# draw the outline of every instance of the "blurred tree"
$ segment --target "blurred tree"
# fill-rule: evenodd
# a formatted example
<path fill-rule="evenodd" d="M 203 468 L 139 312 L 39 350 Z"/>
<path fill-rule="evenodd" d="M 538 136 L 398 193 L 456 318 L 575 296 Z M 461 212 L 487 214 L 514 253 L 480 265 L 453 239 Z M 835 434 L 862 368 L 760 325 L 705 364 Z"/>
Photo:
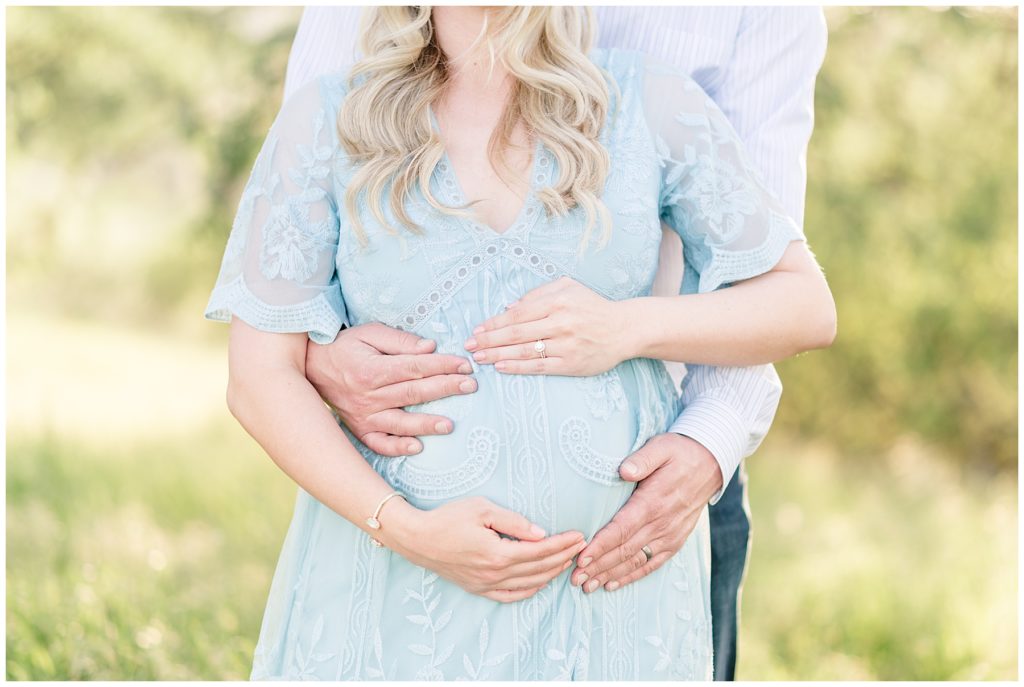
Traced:
<path fill-rule="evenodd" d="M 829 8 L 830 44 L 817 87 L 815 132 L 809 150 L 809 190 L 806 225 L 812 248 L 826 271 L 839 308 L 839 335 L 832 349 L 783 363 L 779 370 L 787 389 L 777 425 L 831 442 L 851 456 L 885 452 L 903 433 L 915 433 L 967 464 L 989 468 L 1014 468 L 1017 458 L 1017 9 Z"/>

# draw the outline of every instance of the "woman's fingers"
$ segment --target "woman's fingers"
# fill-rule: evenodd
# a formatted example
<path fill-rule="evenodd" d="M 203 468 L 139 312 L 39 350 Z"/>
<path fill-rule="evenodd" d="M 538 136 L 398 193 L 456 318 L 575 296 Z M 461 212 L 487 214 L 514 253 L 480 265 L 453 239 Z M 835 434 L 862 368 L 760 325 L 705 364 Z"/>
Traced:
<path fill-rule="evenodd" d="M 567 369 L 563 358 L 555 357 L 549 357 L 527 360 L 503 360 L 495 363 L 495 369 L 504 374 L 559 375 L 571 375 L 575 376 L 573 372 Z"/>
<path fill-rule="evenodd" d="M 521 540 L 536 541 L 546 538 L 546 532 L 540 527 L 532 523 L 523 515 L 507 509 L 500 507 L 481 497 L 479 501 L 482 509 L 480 513 L 482 524 L 486 527 L 490 528 L 499 533 L 503 533 Z"/>
<path fill-rule="evenodd" d="M 550 313 L 550 305 L 542 297 L 525 302 L 521 301 L 497 315 L 486 320 L 473 330 L 474 336 L 515 325 L 541 320 Z"/>
<path fill-rule="evenodd" d="M 506 603 L 526 599 L 535 594 L 542 589 L 544 585 L 540 585 L 532 589 L 516 590 L 496 590 L 483 593 L 482 596 L 499 602 Z"/>
<path fill-rule="evenodd" d="M 499 540 L 497 549 L 498 555 L 504 558 L 504 569 L 520 563 L 538 561 L 553 555 L 558 555 L 568 551 L 584 540 L 583 534 L 577 531 L 569 531 L 553 535 L 539 541 L 517 541 Z"/>
<path fill-rule="evenodd" d="M 464 343 L 467 351 L 480 351 L 513 344 L 531 342 L 541 339 L 549 338 L 554 335 L 553 324 L 545 312 L 535 320 L 509 324 L 475 334 Z M 479 363 L 479 359 L 474 357 Z"/>
<path fill-rule="evenodd" d="M 574 556 L 585 547 L 586 542 L 582 540 L 540 559 L 521 562 L 510 565 L 505 568 L 505 579 L 521 578 L 542 573 L 554 569 L 561 569 L 566 560 L 571 563 Z M 505 586 L 501 584 L 496 586 Z"/>
<path fill-rule="evenodd" d="M 492 364 L 499 361 L 508 360 L 543 360 L 535 348 L 535 342 L 539 339 L 544 339 L 546 357 L 558 357 L 559 347 L 558 342 L 547 337 L 541 336 L 529 340 L 528 342 L 476 351 L 473 355 L 474 360 L 479 363 L 486 364 Z"/>
<path fill-rule="evenodd" d="M 530 589 L 540 586 L 545 586 L 571 566 L 571 559 L 561 564 L 530 576 L 512 578 L 499 583 L 501 587 L 513 590 Z"/>

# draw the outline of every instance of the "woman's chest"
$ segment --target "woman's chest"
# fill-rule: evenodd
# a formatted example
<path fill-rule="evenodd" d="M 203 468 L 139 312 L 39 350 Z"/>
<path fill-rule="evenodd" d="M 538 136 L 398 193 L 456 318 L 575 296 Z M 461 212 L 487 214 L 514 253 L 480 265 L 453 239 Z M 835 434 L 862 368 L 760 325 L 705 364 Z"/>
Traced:
<path fill-rule="evenodd" d="M 531 188 L 506 230 L 499 233 L 482 221 L 449 215 L 430 206 L 422 194 L 415 190 L 404 206 L 411 219 L 424 229 L 419 233 L 409 232 L 394 221 L 386 197 L 383 210 L 397 231 L 388 233 L 367 206 L 357 208 L 368 239 L 364 246 L 356 238 L 343 212 L 336 269 L 352 324 L 376 321 L 407 330 L 416 330 L 439 310 L 454 304 L 489 315 L 491 294 L 500 291 L 513 300 L 539 285 L 566 275 L 609 299 L 618 300 L 649 294 L 657 266 L 661 232 L 658 202 L 660 177 L 658 158 L 644 131 L 623 123 L 607 140 L 612 165 L 601 195 L 611 224 L 606 244 L 600 245 L 601 228 L 596 224 L 586 245 L 582 244 L 587 228 L 587 213 L 578 206 L 561 216 L 546 213 L 540 192 L 558 181 L 559 169 L 556 157 L 545 145 L 536 145 L 531 172 Z M 443 205 L 460 205 L 468 198 L 446 153 L 430 179 L 432 193 Z M 343 185 L 336 182 L 336 197 L 343 197 Z"/>

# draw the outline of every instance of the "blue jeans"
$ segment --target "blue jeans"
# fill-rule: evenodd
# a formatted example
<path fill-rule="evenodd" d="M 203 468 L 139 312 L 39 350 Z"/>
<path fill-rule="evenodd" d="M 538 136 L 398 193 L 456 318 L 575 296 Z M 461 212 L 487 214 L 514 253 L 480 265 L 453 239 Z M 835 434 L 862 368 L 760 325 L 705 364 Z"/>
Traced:
<path fill-rule="evenodd" d="M 714 680 L 719 681 L 731 681 L 735 679 L 736 653 L 740 594 L 750 547 L 750 512 L 746 489 L 747 476 L 742 461 L 719 502 L 709 508 L 711 548 L 711 606 L 714 652 Z"/>

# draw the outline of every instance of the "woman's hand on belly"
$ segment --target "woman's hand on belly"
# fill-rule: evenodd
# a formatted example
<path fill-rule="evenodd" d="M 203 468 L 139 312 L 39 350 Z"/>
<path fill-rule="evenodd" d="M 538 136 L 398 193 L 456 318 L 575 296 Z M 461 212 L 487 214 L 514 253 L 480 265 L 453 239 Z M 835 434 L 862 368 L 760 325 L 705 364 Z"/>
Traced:
<path fill-rule="evenodd" d="M 465 342 L 466 350 L 472 352 L 475 362 L 494 365 L 499 372 L 514 374 L 542 374 L 576 376 L 592 376 L 608 371 L 626 359 L 635 357 L 631 341 L 623 327 L 624 302 L 608 300 L 571 278 L 563 277 L 531 291 L 501 314 L 487 320 L 475 329 L 471 338 Z M 545 357 L 541 357 L 534 345 L 543 340 Z"/>
<path fill-rule="evenodd" d="M 533 595 L 570 566 L 574 557 L 586 544 L 583 532 L 569 531 L 547 537 L 543 531 L 520 514 L 500 507 L 482 497 L 472 497 L 448 503 L 428 511 L 411 508 L 396 509 L 393 522 L 385 527 L 391 534 L 381 537 L 382 542 L 411 562 L 433 571 L 470 592 L 500 602 L 518 601 Z M 501 538 L 498 533 L 514 536 L 518 541 Z"/>

